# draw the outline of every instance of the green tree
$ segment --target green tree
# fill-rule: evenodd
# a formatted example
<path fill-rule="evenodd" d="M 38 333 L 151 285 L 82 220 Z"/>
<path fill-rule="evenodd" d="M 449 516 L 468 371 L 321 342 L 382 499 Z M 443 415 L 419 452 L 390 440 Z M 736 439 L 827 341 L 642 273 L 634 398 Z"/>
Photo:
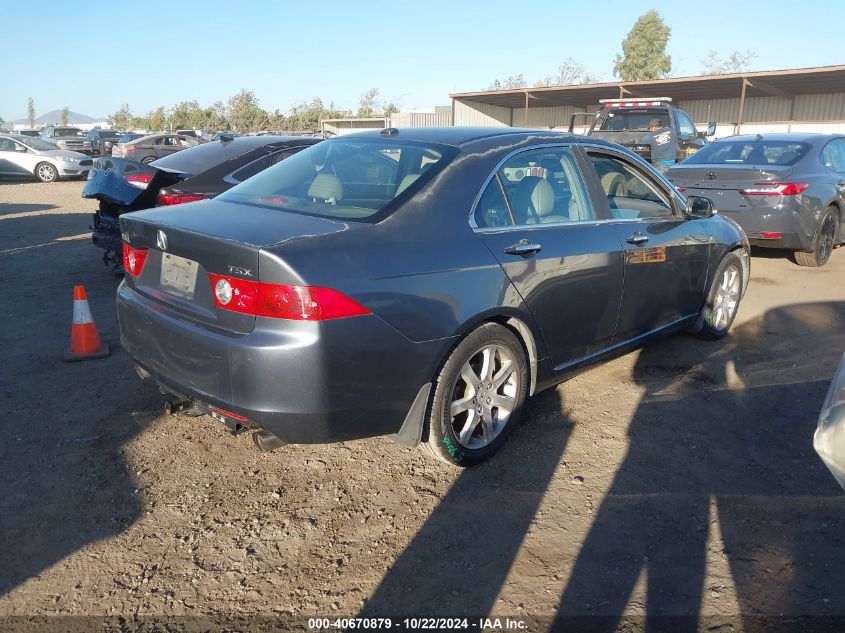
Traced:
<path fill-rule="evenodd" d="M 377 108 L 377 99 L 379 95 L 379 90 L 376 88 L 372 88 L 366 92 L 360 97 L 357 115 L 359 117 L 371 117 L 375 116 Z"/>
<path fill-rule="evenodd" d="M 496 79 L 492 82 L 488 88 L 488 90 L 504 90 L 521 89 L 527 87 L 527 83 L 523 74 L 521 73 L 515 75 L 509 76 L 503 81 Z"/>
<path fill-rule="evenodd" d="M 702 67 L 701 71 L 703 75 L 710 75 L 740 73 L 748 70 L 752 60 L 758 55 L 750 50 L 742 51 L 735 51 L 725 58 L 720 58 L 716 51 L 710 49 L 706 57 L 701 60 Z"/>
<path fill-rule="evenodd" d="M 108 118 L 109 125 L 118 130 L 126 130 L 132 128 L 133 118 L 131 110 L 128 104 L 123 104 L 119 110 Z"/>
<path fill-rule="evenodd" d="M 148 129 L 152 132 L 164 131 L 167 125 L 167 116 L 165 106 L 160 106 L 148 114 Z"/>
<path fill-rule="evenodd" d="M 634 81 L 658 79 L 666 76 L 671 70 L 671 57 L 665 53 L 671 30 L 656 11 L 652 10 L 639 17 L 625 39 L 622 43 L 623 54 L 615 57 L 614 74 L 624 81 Z"/>
<path fill-rule="evenodd" d="M 243 132 L 254 131 L 262 128 L 258 127 L 267 117 L 267 113 L 260 108 L 258 99 L 253 91 L 242 89 L 239 93 L 230 97 L 228 101 L 228 118 L 232 128 L 237 131 Z"/>
<path fill-rule="evenodd" d="M 32 97 L 28 97 L 27 112 L 29 127 L 34 128 L 35 126 L 36 112 L 34 100 Z"/>
<path fill-rule="evenodd" d="M 64 126 L 68 125 L 69 112 L 69 108 L 70 107 L 66 106 L 61 110 L 60 119 L 60 124 Z"/>

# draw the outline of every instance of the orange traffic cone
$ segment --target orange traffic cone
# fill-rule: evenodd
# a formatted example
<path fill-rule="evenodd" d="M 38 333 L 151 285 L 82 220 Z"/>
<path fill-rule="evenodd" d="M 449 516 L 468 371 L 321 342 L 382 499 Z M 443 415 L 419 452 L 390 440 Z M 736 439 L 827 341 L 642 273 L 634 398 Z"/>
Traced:
<path fill-rule="evenodd" d="M 85 289 L 83 285 L 76 285 L 74 289 L 73 302 L 73 318 L 70 348 L 65 349 L 64 356 L 64 361 L 75 361 L 105 357 L 110 353 L 108 345 L 101 342 L 89 306 Z"/>

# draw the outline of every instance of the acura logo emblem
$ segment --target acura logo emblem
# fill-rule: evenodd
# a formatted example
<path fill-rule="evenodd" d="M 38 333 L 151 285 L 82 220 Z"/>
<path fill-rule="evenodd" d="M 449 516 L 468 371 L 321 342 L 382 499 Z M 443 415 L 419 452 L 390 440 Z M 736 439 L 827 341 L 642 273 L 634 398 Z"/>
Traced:
<path fill-rule="evenodd" d="M 711 171 L 707 171 L 709 172 L 706 172 L 705 177 L 709 180 L 715 180 L 717 176 L 717 174 Z"/>
<path fill-rule="evenodd" d="M 156 244 L 158 248 L 162 251 L 167 251 L 167 236 L 163 230 L 158 230 L 156 237 Z"/>

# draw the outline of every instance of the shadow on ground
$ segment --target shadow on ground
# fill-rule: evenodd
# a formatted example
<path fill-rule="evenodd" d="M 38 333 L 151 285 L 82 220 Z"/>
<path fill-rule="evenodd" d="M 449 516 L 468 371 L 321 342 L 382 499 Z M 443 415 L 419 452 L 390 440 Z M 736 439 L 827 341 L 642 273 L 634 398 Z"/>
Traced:
<path fill-rule="evenodd" d="M 684 334 L 653 345 L 640 353 L 632 379 L 646 390 L 629 425 L 629 449 L 575 559 L 560 570 L 563 586 L 557 612 L 547 615 L 561 626 L 572 616 L 603 616 L 590 621 L 590 630 L 616 630 L 638 580 L 645 577 L 648 615 L 696 616 L 701 612 L 709 540 L 721 538 L 742 615 L 820 615 L 845 613 L 845 553 L 841 526 L 845 523 L 845 497 L 812 450 L 812 434 L 831 376 L 845 346 L 845 303 L 815 303 L 778 308 L 740 326 L 721 342 L 709 343 Z M 515 433 L 504 453 L 481 467 L 465 471 L 387 573 L 361 613 L 483 616 L 489 614 L 565 450 L 572 423 L 557 414 L 557 424 L 531 424 Z M 561 410 L 554 390 L 529 401 L 528 420 Z M 700 623 L 693 616 L 674 624 L 696 630 Z"/>

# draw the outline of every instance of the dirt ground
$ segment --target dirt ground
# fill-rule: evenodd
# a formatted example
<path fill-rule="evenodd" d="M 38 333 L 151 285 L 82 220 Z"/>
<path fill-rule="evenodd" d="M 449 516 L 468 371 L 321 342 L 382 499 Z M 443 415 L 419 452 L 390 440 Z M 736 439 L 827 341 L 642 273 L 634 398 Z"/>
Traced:
<path fill-rule="evenodd" d="M 113 297 L 119 281 L 109 274 L 87 236 L 93 204 L 80 198 L 82 183 L 5 183 L 0 183 L 0 400 L 3 434 L 0 444 L 0 631 L 14 628 L 35 615 L 121 615 L 121 630 L 146 617 L 275 618 L 280 628 L 304 627 L 307 617 L 494 615 L 525 620 L 532 630 L 548 630 L 554 617 L 605 616 L 591 621 L 611 631 L 620 616 L 663 615 L 693 616 L 687 627 L 713 630 L 719 615 L 734 619 L 722 631 L 741 631 L 756 616 L 845 616 L 845 496 L 812 450 L 812 434 L 831 377 L 845 346 L 845 248 L 824 269 L 801 269 L 780 253 L 754 253 L 752 281 L 731 335 L 713 344 L 682 334 L 597 367 L 529 401 L 524 421 L 495 460 L 468 471 L 453 470 L 416 451 L 382 439 L 327 446 L 291 446 L 262 455 L 246 434 L 234 438 L 212 418 L 167 417 L 155 385 L 138 380 L 120 344 Z M 107 359 L 68 365 L 60 360 L 70 334 L 72 286 L 85 283 L 100 335 L 113 347 Z"/>

